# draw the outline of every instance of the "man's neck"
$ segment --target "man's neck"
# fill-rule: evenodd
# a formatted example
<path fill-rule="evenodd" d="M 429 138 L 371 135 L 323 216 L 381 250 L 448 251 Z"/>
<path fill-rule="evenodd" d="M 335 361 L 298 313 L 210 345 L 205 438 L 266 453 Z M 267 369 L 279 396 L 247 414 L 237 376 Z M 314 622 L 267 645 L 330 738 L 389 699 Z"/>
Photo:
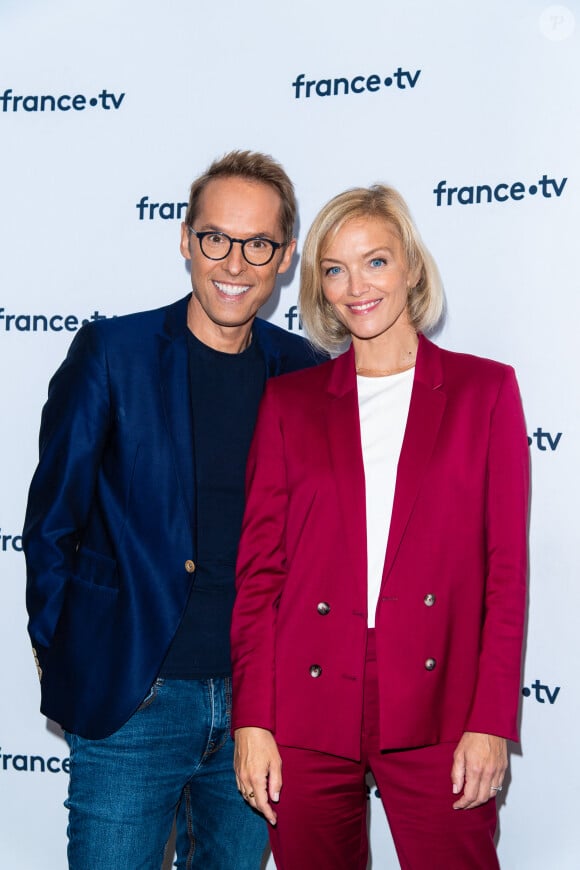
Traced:
<path fill-rule="evenodd" d="M 206 316 L 200 316 L 198 312 L 190 302 L 188 307 L 187 322 L 188 328 L 198 340 L 207 346 L 224 353 L 238 354 L 247 349 L 251 342 L 254 317 L 248 322 L 238 326 L 226 326 L 214 323 Z"/>

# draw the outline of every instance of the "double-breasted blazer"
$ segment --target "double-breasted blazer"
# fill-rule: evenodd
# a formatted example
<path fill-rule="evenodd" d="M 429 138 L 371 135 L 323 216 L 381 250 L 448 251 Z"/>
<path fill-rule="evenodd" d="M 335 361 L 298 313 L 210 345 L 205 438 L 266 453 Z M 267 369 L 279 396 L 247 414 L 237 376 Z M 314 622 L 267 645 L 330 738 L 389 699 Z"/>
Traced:
<path fill-rule="evenodd" d="M 529 472 L 528 446 L 520 397 L 513 369 L 493 361 L 446 351 L 420 336 L 409 413 L 397 471 L 395 494 L 375 624 L 380 698 L 380 736 L 382 748 L 404 748 L 458 740 L 465 729 L 516 739 L 526 589 L 527 523 Z M 270 381 L 262 401 L 247 470 L 247 502 L 237 566 L 237 595 L 232 624 L 234 727 L 257 726 L 271 730 L 280 744 L 317 750 L 354 759 L 359 759 L 367 630 L 367 569 L 365 487 L 353 349 L 317 368 Z"/>
<path fill-rule="evenodd" d="M 195 577 L 195 470 L 187 337 L 187 297 L 161 309 L 91 323 L 78 331 L 65 360 L 51 381 L 40 430 L 40 460 L 30 488 L 23 540 L 27 566 L 27 600 L 30 635 L 41 670 L 42 711 L 66 729 L 87 738 L 101 738 L 120 728 L 143 700 L 154 681 L 183 614 Z M 252 329 L 269 377 L 317 363 L 321 359 L 304 340 L 262 320 L 256 320 Z"/>

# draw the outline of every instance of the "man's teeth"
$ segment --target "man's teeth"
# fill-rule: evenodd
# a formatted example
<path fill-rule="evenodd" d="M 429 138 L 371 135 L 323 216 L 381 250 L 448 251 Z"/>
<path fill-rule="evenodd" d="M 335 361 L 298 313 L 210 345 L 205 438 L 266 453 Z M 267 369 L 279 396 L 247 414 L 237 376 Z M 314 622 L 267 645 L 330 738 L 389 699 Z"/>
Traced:
<path fill-rule="evenodd" d="M 215 285 L 219 291 L 227 295 L 233 296 L 237 296 L 242 294 L 249 289 L 250 285 L 239 285 L 225 284 L 220 282 L 214 281 Z"/>

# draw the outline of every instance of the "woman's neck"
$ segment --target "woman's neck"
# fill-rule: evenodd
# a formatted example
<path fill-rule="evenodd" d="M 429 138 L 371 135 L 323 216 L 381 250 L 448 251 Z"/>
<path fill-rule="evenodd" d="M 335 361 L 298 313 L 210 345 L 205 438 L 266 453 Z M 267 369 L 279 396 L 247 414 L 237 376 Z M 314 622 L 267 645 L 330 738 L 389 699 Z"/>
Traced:
<path fill-rule="evenodd" d="M 380 336 L 374 339 L 365 340 L 353 337 L 355 360 L 357 373 L 368 376 L 377 375 L 395 374 L 410 368 L 415 364 L 418 344 L 418 336 L 411 328 L 403 334 L 393 337 Z"/>

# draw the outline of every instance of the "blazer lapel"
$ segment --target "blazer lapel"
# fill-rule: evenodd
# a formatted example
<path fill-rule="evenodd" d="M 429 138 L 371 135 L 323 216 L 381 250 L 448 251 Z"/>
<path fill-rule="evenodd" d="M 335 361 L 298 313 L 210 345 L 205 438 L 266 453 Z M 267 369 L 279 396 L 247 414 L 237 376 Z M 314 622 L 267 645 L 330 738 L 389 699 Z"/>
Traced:
<path fill-rule="evenodd" d="M 328 383 L 329 401 L 326 414 L 327 436 L 338 496 L 338 507 L 342 517 L 346 545 L 350 553 L 354 582 L 360 590 L 366 590 L 367 574 L 366 512 L 364 472 L 361 443 L 354 353 L 352 347 L 334 361 Z"/>
<path fill-rule="evenodd" d="M 182 301 L 169 309 L 165 325 L 165 331 L 160 340 L 160 376 L 163 411 L 171 442 L 177 482 L 191 528 L 195 529 L 195 503 L 194 499 L 195 485 L 194 445 L 187 340 L 187 299 Z"/>
<path fill-rule="evenodd" d="M 420 335 L 414 381 L 406 429 L 398 465 L 394 500 L 383 574 L 383 582 L 391 570 L 435 445 L 446 403 L 446 395 L 442 387 L 443 376 L 440 349 Z"/>

